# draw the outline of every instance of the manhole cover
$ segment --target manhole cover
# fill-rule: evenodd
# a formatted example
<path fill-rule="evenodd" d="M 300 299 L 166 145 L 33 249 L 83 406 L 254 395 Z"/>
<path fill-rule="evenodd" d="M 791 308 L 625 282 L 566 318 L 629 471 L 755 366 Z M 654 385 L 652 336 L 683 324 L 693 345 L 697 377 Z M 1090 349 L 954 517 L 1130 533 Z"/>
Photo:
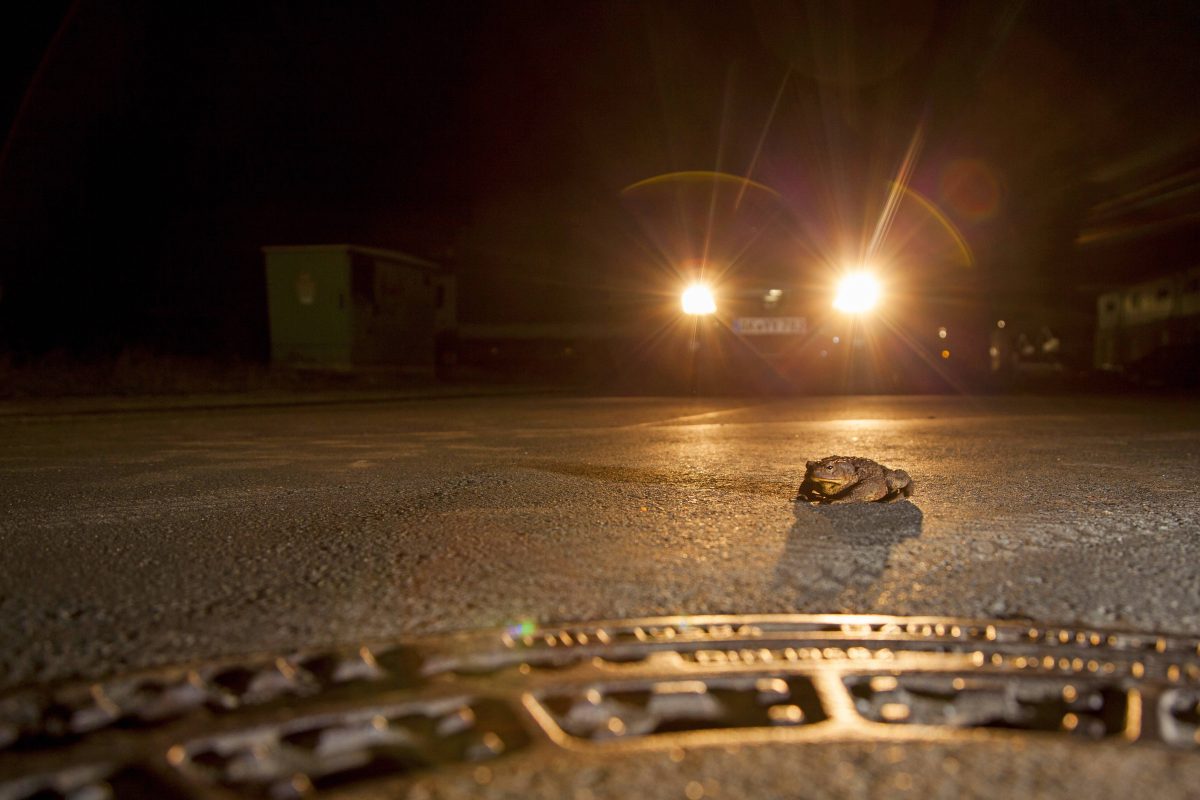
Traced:
<path fill-rule="evenodd" d="M 523 753 L 550 760 L 560 754 L 632 754 L 642 751 L 682 752 L 683 748 L 846 742 L 947 742 L 991 737 L 1056 738 L 1174 751 L 1200 751 L 1200 641 L 1177 636 L 964 619 L 828 615 L 682 617 L 519 628 L 261 657 L 145 672 L 93 683 L 27 688 L 0 697 L 0 800 L 48 797 L 294 797 L 383 786 L 399 792 L 422 775 L 452 769 L 487 778 L 492 766 Z"/>

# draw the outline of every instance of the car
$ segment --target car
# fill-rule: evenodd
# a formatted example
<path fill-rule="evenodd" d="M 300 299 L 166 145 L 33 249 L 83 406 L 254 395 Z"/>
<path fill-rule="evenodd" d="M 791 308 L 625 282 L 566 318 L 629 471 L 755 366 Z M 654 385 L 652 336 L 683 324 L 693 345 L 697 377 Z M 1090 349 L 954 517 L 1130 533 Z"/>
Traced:
<path fill-rule="evenodd" d="M 810 267 L 804 274 L 830 276 L 806 281 L 789 280 L 784 269 L 765 274 L 748 270 L 732 271 L 711 282 L 698 278 L 683 281 L 678 302 L 675 355 L 670 361 L 676 369 L 693 369 L 692 381 L 708 391 L 722 387 L 794 393 L 899 392 L 938 392 L 980 387 L 988 371 L 986 324 L 979 322 L 980 311 L 945 298 L 922 298 L 885 283 L 866 270 L 837 271 Z"/>

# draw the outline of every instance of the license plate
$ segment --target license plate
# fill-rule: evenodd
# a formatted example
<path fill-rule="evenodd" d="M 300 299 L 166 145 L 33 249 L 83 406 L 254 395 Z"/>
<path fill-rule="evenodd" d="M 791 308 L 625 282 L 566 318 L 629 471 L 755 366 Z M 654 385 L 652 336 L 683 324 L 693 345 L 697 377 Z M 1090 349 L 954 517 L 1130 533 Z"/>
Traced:
<path fill-rule="evenodd" d="M 736 333 L 744 335 L 770 335 L 803 334 L 806 330 L 806 321 L 804 317 L 743 317 L 734 320 L 733 329 Z"/>

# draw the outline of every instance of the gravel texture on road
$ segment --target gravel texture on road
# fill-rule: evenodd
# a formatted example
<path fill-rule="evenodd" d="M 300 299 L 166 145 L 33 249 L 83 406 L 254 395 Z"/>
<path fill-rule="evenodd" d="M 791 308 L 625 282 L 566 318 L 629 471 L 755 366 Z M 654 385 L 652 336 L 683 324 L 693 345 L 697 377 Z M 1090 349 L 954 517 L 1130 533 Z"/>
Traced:
<path fill-rule="evenodd" d="M 937 742 L 915 744 L 831 743 L 800 747 L 785 745 L 713 747 L 693 750 L 623 753 L 617 757 L 592 754 L 562 756 L 552 761 L 515 758 L 494 768 L 467 770 L 425 777 L 406 795 L 412 800 L 457 800 L 461 798 L 494 798 L 498 800 L 570 797 L 563 787 L 574 787 L 574 796 L 601 800 L 630 797 L 630 787 L 647 800 L 691 798 L 730 800 L 839 800 L 843 798 L 1057 798 L 1080 797 L 1116 800 L 1131 797 L 1186 798 L 1196 796 L 1185 788 L 1200 781 L 1200 759 L 1178 752 L 1056 741 L 1031 743 L 1019 741 Z M 363 792 L 361 798 L 382 798 L 385 794 Z"/>
<path fill-rule="evenodd" d="M 0 422 L 0 686 L 254 651 L 509 624 L 672 614 L 841 611 L 998 617 L 1189 632 L 1200 630 L 1200 409 L 1191 398 L 812 398 L 782 401 L 495 397 L 359 405 L 59 415 L 9 414 Z M 835 453 L 864 456 L 910 473 L 917 489 L 912 499 L 891 504 L 814 507 L 792 502 L 807 460 Z"/>

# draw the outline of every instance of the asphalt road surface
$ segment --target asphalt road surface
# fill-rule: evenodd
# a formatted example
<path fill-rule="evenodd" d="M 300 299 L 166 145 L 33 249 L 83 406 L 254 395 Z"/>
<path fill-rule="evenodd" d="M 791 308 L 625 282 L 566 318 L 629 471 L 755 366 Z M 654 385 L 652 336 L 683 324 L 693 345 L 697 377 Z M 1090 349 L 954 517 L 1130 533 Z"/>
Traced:
<path fill-rule="evenodd" d="M 321 406 L 55 414 L 0 415 L 0 686 L 262 650 L 507 624 L 685 613 L 843 611 L 1000 617 L 1188 632 L 1200 631 L 1200 410 L 1193 399 L 1091 398 L 817 398 L 779 401 L 539 397 L 472 398 Z M 817 508 L 792 503 L 806 460 L 836 453 L 866 456 L 911 473 L 917 490 L 910 502 Z"/>

